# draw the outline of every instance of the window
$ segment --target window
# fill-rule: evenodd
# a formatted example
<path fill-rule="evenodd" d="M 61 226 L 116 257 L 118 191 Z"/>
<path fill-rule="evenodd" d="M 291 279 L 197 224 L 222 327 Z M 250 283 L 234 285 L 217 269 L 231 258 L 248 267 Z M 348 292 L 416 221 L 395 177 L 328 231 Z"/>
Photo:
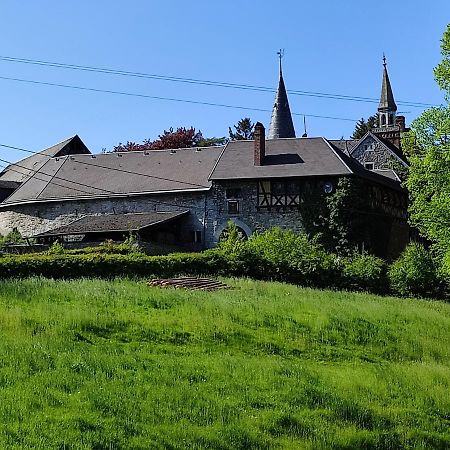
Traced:
<path fill-rule="evenodd" d="M 368 170 L 374 170 L 374 163 L 372 162 L 366 162 L 365 164 L 365 168 Z"/>
<path fill-rule="evenodd" d="M 238 214 L 239 212 L 239 201 L 237 200 L 228 200 L 228 214 Z"/>

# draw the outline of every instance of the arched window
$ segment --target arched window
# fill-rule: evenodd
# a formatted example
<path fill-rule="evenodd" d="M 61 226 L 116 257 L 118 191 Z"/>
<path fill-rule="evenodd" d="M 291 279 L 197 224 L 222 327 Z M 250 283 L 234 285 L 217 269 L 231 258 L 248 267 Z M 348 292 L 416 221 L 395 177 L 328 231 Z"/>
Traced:
<path fill-rule="evenodd" d="M 386 124 L 386 117 L 383 113 L 381 116 L 381 124 L 382 126 Z"/>

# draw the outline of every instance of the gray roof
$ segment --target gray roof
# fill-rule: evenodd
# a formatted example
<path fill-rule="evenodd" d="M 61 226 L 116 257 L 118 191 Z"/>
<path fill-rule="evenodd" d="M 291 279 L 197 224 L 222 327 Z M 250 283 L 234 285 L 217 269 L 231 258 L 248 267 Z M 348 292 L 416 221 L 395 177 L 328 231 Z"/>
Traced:
<path fill-rule="evenodd" d="M 343 175 L 352 173 L 347 164 L 343 162 L 341 152 L 334 148 L 322 137 L 315 138 L 303 138 L 266 140 L 266 155 L 263 166 L 254 166 L 254 141 L 233 141 L 228 143 L 220 159 L 211 176 L 211 180 L 236 179 L 252 179 L 286 177 L 301 177 L 335 175 Z"/>
<path fill-rule="evenodd" d="M 327 139 L 327 140 L 342 151 L 348 155 L 350 155 L 353 149 L 359 141 L 354 139 L 344 139 L 334 140 Z"/>
<path fill-rule="evenodd" d="M 372 173 L 373 172 L 391 179 L 396 181 L 400 181 L 400 179 L 394 170 L 390 169 L 372 169 Z"/>
<path fill-rule="evenodd" d="M 59 143 L 12 164 L 8 165 L 0 174 L 0 180 L 5 181 L 14 181 L 19 183 L 23 182 L 34 172 L 38 170 L 47 162 L 49 158 L 71 154 L 90 153 L 90 152 L 80 138 L 76 135 Z"/>
<path fill-rule="evenodd" d="M 275 98 L 275 102 L 273 108 L 270 126 L 269 128 L 268 139 L 289 138 L 295 138 L 295 132 L 287 95 L 287 94 L 280 65 L 279 83 Z"/>
<path fill-rule="evenodd" d="M 397 111 L 397 106 L 395 102 L 387 70 L 386 63 L 384 63 L 383 76 L 381 93 L 380 98 L 380 102 L 378 108 L 379 111 L 393 111 L 393 112 Z"/>
<path fill-rule="evenodd" d="M 208 177 L 224 147 L 209 147 L 201 149 L 194 148 L 171 150 L 158 150 L 142 152 L 109 153 L 93 155 L 72 155 L 60 158 L 49 159 L 34 173 L 8 198 L 0 206 L 20 203 L 42 201 L 53 201 L 65 199 L 80 199 L 87 198 L 138 195 L 149 193 L 207 190 L 211 185 Z"/>
<path fill-rule="evenodd" d="M 355 175 L 398 190 L 402 190 L 400 183 L 366 169 L 357 161 L 343 152 L 329 141 L 322 137 L 304 138 L 266 140 L 266 155 L 263 165 L 259 166 L 254 165 L 254 141 L 232 141 L 227 144 L 220 159 L 211 175 L 211 180 L 254 179 L 294 177 L 331 176 L 351 176 Z"/>
<path fill-rule="evenodd" d="M 189 214 L 188 210 L 176 212 L 155 212 L 139 213 L 117 214 L 95 215 L 85 216 L 67 225 L 59 227 L 49 231 L 33 236 L 34 237 L 56 236 L 69 235 L 76 235 L 90 233 L 121 232 L 136 231 L 172 221 Z"/>

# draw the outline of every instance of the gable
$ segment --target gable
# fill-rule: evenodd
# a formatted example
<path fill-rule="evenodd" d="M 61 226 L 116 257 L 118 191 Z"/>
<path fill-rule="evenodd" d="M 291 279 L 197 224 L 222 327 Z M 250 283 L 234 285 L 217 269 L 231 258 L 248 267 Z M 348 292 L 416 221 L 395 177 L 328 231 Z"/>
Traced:
<path fill-rule="evenodd" d="M 351 157 L 357 160 L 364 166 L 367 164 L 373 164 L 372 169 L 385 169 L 392 168 L 394 165 L 399 163 L 405 167 L 407 167 L 407 163 L 401 155 L 400 151 L 371 132 L 368 132 L 353 148 L 351 151 Z"/>

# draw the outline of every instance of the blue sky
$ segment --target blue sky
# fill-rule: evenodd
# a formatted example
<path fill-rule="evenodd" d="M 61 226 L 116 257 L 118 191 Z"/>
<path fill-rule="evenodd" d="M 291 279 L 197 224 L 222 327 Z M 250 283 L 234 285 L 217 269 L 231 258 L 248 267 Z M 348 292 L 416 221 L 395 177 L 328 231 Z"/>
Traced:
<path fill-rule="evenodd" d="M 0 56 L 40 60 L 186 78 L 271 87 L 277 86 L 277 50 L 284 47 L 283 69 L 287 90 L 294 90 L 377 98 L 381 87 L 382 53 L 386 52 L 389 72 L 396 100 L 440 104 L 444 100 L 433 79 L 432 69 L 440 60 L 439 43 L 450 17 L 449 0 L 372 1 L 258 1 L 156 1 L 130 0 L 126 2 L 99 0 L 68 2 L 52 0 L 0 0 Z M 139 142 L 146 138 L 153 138 L 169 127 L 194 126 L 206 136 L 225 136 L 229 127 L 246 115 L 269 126 L 270 112 L 234 109 L 76 90 L 0 79 L 0 143 L 38 151 L 77 133 L 94 153 L 128 140 Z M 274 93 L 205 86 L 60 69 L 0 61 L 0 76 L 173 98 L 271 110 Z M 290 94 L 291 110 L 296 113 L 352 119 L 368 116 L 376 111 L 376 103 L 347 101 Z M 348 137 L 354 129 L 354 121 L 306 117 L 309 136 Z M 422 112 L 421 108 L 399 105 L 399 111 L 405 112 L 408 123 Z M 2 159 L 20 160 L 25 154 L 0 148 Z M 294 116 L 297 136 L 303 133 L 302 116 Z"/>

